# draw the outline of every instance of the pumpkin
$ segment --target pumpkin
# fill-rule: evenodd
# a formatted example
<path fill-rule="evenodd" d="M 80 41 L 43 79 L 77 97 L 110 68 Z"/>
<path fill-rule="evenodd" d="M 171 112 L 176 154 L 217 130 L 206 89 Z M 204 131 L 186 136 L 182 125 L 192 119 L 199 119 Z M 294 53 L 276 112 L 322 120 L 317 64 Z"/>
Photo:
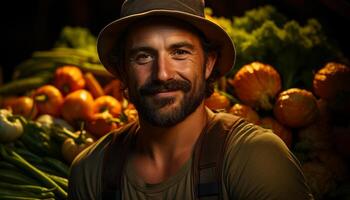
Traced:
<path fill-rule="evenodd" d="M 332 123 L 332 114 L 327 101 L 323 99 L 318 99 L 317 101 L 317 105 L 319 112 L 319 117 L 318 121 L 322 122 L 320 123 L 324 123 L 328 124 Z"/>
<path fill-rule="evenodd" d="M 315 156 L 314 154 L 315 159 L 316 159 L 322 162 L 328 169 L 328 171 L 332 172 L 332 173 L 334 177 L 337 181 L 344 181 L 347 177 L 348 179 L 348 171 L 346 163 L 343 157 L 333 150 L 321 150 L 314 152 Z"/>
<path fill-rule="evenodd" d="M 277 120 L 286 126 L 296 128 L 305 126 L 314 122 L 317 118 L 319 114 L 317 103 L 316 99 L 311 92 L 303 89 L 295 88 L 291 88 L 280 93 L 276 101 L 273 111 L 275 116 Z"/>
<path fill-rule="evenodd" d="M 313 85 L 314 93 L 318 96 L 327 100 L 331 100 L 341 93 L 346 92 L 350 92 L 350 68 L 340 63 L 333 62 L 329 62 L 315 74 L 313 81 Z"/>
<path fill-rule="evenodd" d="M 217 91 L 214 91 L 212 95 L 209 97 L 205 99 L 204 104 L 209 108 L 213 110 L 222 110 L 222 109 L 226 110 L 230 105 L 230 100 L 225 96 L 221 94 Z"/>
<path fill-rule="evenodd" d="M 231 113 L 235 115 L 239 116 L 246 119 L 249 122 L 256 124 L 259 122 L 259 116 L 257 112 L 250 107 L 242 104 L 236 103 L 229 109 L 229 113 Z"/>
<path fill-rule="evenodd" d="M 319 161 L 309 161 L 311 162 L 304 163 L 302 166 L 302 170 L 313 195 L 314 195 L 315 199 L 325 199 L 326 194 L 328 194 L 336 185 L 335 179 L 333 178 L 333 174 L 329 170 L 325 164 Z"/>
<path fill-rule="evenodd" d="M 350 158 L 350 125 L 349 125 L 345 127 L 343 127 L 335 126 L 332 131 L 332 135 L 334 135 L 334 138 L 335 148 L 339 154 L 345 157 L 346 158 Z"/>
<path fill-rule="evenodd" d="M 307 144 L 306 148 L 311 151 L 330 149 L 333 147 L 334 142 L 334 138 L 332 135 L 332 127 L 328 124 L 321 121 L 318 121 L 314 123 L 305 127 L 298 129 L 296 133 L 298 137 L 298 141 L 303 142 L 306 146 Z"/>
<path fill-rule="evenodd" d="M 273 132 L 275 134 L 281 138 L 289 148 L 291 148 L 292 142 L 292 134 L 291 130 L 290 130 L 271 117 L 265 117 L 260 120 L 260 126 L 261 126 L 267 129 L 271 129 Z"/>
<path fill-rule="evenodd" d="M 257 109 L 271 110 L 273 107 L 273 101 L 275 97 L 281 89 L 281 80 L 280 76 L 276 70 L 272 66 L 258 62 L 255 62 L 245 65 L 235 74 L 234 78 L 228 81 L 234 88 L 236 94 L 241 101 L 245 104 Z"/>

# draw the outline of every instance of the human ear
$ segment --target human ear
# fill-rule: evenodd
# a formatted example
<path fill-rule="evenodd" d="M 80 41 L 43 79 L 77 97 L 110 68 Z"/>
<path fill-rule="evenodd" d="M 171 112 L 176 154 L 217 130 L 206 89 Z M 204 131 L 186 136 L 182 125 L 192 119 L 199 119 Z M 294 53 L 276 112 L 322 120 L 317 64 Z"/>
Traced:
<path fill-rule="evenodd" d="M 217 58 L 217 53 L 215 52 L 210 52 L 212 53 L 208 53 L 205 67 L 205 77 L 207 80 L 210 75 L 213 69 L 213 68 L 215 65 Z"/>

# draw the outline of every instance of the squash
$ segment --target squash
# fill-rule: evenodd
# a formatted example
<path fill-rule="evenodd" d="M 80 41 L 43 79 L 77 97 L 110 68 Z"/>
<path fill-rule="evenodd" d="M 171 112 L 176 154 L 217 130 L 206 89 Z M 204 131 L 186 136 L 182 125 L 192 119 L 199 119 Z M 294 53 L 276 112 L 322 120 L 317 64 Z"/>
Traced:
<path fill-rule="evenodd" d="M 306 145 L 306 148 L 311 152 L 313 152 L 317 150 L 328 150 L 333 148 L 334 142 L 334 138 L 332 134 L 332 126 L 321 121 L 316 121 L 316 122 L 309 125 L 305 127 L 298 129 L 296 133 L 299 142 L 301 142 Z"/>
<path fill-rule="evenodd" d="M 280 122 L 285 125 L 289 127 L 296 128 L 305 126 L 312 123 L 318 118 L 319 112 L 317 105 L 317 101 L 311 92 L 303 89 L 295 88 L 291 88 L 280 93 L 277 99 L 273 110 L 275 118 Z"/>
<path fill-rule="evenodd" d="M 347 127 L 343 127 L 335 126 L 332 130 L 332 134 L 334 137 L 335 148 L 337 152 L 341 155 L 346 158 L 350 158 L 350 125 L 345 126 Z"/>
<path fill-rule="evenodd" d="M 254 62 L 249 64 L 245 65 L 235 74 L 234 78 L 228 81 L 234 88 L 235 92 L 238 97 L 243 103 L 256 109 L 272 110 L 273 106 L 273 101 L 275 97 L 281 89 L 281 79 L 279 74 L 272 66 L 258 62 Z"/>
<path fill-rule="evenodd" d="M 319 161 L 315 160 L 316 161 L 310 161 L 302 165 L 302 169 L 303 173 L 311 191 L 315 198 L 316 199 L 325 199 L 326 195 L 333 189 L 336 187 L 336 183 L 332 173 L 329 170 L 325 164 Z"/>
<path fill-rule="evenodd" d="M 254 124 L 258 124 L 259 120 L 259 116 L 257 112 L 250 107 L 242 104 L 236 103 L 230 108 L 228 112 L 235 115 L 239 116 L 246 119 L 247 121 L 252 123 Z"/>
<path fill-rule="evenodd" d="M 261 126 L 267 129 L 271 129 L 273 132 L 275 134 L 281 138 L 288 147 L 289 148 L 291 148 L 292 144 L 292 131 L 285 127 L 272 117 L 265 117 L 260 120 L 260 126 Z"/>
<path fill-rule="evenodd" d="M 335 99 L 339 93 L 347 92 L 348 94 L 350 91 L 350 68 L 347 66 L 340 63 L 333 62 L 329 62 L 315 74 L 313 81 L 313 85 L 314 93 L 318 96 L 324 99 L 329 100 Z"/>

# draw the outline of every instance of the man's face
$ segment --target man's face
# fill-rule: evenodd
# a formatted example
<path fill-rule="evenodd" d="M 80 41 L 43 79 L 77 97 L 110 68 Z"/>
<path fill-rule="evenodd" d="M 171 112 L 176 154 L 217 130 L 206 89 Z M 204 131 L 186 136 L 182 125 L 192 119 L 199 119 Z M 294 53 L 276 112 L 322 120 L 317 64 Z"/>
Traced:
<path fill-rule="evenodd" d="M 172 126 L 182 121 L 200 105 L 205 97 L 205 80 L 209 77 L 214 63 L 213 58 L 208 56 L 209 62 L 204 62 L 206 61 L 199 37 L 184 27 L 179 25 L 174 21 L 168 22 L 152 20 L 152 22 L 139 23 L 129 31 L 126 40 L 126 63 L 128 80 L 127 84 L 130 99 L 135 105 L 138 111 L 140 118 L 156 126 L 167 127 Z"/>

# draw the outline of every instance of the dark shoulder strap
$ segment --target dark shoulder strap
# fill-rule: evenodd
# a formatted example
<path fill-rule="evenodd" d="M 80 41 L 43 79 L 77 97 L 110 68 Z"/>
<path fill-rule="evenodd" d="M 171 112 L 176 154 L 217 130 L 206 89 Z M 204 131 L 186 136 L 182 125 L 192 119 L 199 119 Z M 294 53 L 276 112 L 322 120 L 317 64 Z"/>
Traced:
<path fill-rule="evenodd" d="M 242 121 L 237 117 L 233 115 L 225 113 L 218 113 L 213 116 L 213 118 L 201 135 L 198 140 L 194 151 L 192 169 L 193 186 L 194 186 L 194 195 L 193 199 L 200 200 L 215 200 L 222 199 L 222 194 L 221 183 L 222 165 L 226 148 L 226 142 L 229 135 Z"/>
<path fill-rule="evenodd" d="M 133 138 L 136 131 L 137 125 L 134 123 L 124 127 L 118 133 L 114 133 L 113 138 L 106 148 L 104 155 L 103 163 L 102 168 L 102 200 L 122 200 L 121 187 L 121 182 L 122 175 L 124 168 L 125 161 L 128 151 L 130 145 L 132 145 Z"/>

